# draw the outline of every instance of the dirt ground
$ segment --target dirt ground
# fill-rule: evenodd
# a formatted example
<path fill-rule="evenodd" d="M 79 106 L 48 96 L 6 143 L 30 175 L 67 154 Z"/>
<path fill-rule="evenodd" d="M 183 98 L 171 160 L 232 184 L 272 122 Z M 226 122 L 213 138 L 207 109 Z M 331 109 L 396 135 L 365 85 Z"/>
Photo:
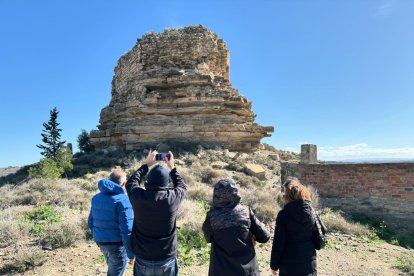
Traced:
<path fill-rule="evenodd" d="M 381 242 L 375 243 L 356 239 L 348 235 L 336 234 L 331 234 L 328 246 L 322 250 L 318 252 L 318 275 L 347 275 L 351 276 L 358 275 L 406 275 L 399 270 L 395 266 L 397 259 L 400 255 L 408 250 L 404 248 Z M 103 257 L 97 247 L 93 242 L 79 242 L 75 247 L 50 251 L 45 251 L 48 256 L 48 261 L 42 266 L 36 268 L 23 274 L 13 274 L 26 276 L 33 275 L 74 275 L 79 276 L 88 275 L 106 275 L 106 267 Z M 261 275 L 272 275 L 269 266 L 269 262 L 271 246 L 271 241 L 266 244 L 257 246 L 256 249 L 261 271 Z M 180 275 L 192 275 L 196 276 L 207 275 L 208 267 L 208 263 L 201 266 L 180 267 Z M 132 275 L 132 267 L 128 266 L 125 275 Z M 8 257 L 3 254 L 3 261 Z"/>

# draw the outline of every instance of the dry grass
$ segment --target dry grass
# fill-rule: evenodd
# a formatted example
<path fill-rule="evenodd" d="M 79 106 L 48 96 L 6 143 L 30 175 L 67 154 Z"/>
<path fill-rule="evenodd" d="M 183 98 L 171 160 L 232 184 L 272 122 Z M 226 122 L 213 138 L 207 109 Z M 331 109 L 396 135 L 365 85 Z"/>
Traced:
<path fill-rule="evenodd" d="M 201 170 L 201 181 L 211 186 L 214 186 L 220 179 L 227 178 L 228 176 L 224 171 L 211 168 L 212 167 L 208 167 Z"/>
<path fill-rule="evenodd" d="M 264 189 L 261 188 L 257 189 L 241 189 L 242 199 L 242 203 L 249 206 L 255 211 L 255 215 L 263 222 L 267 223 L 274 220 L 277 214 L 280 210 L 280 206 L 277 204 L 276 199 L 278 195 L 277 191 L 272 192 L 272 190 Z"/>
<path fill-rule="evenodd" d="M 26 247 L 20 248 L 13 254 L 12 260 L 4 265 L 0 269 L 0 273 L 7 273 L 8 276 L 12 272 L 19 272 L 21 273 L 28 270 L 33 268 L 33 267 L 42 265 L 47 259 L 46 255 L 43 251 L 36 247 Z"/>
<path fill-rule="evenodd" d="M 54 249 L 56 248 L 67 247 L 74 245 L 75 243 L 83 238 L 84 234 L 82 230 L 80 221 L 77 219 L 67 220 L 56 223 L 51 223 L 46 225 L 44 231 L 42 235 L 42 240 L 51 244 Z"/>
<path fill-rule="evenodd" d="M 185 226 L 195 230 L 201 231 L 201 226 L 205 218 L 207 211 L 204 203 L 200 201 L 197 201 L 186 199 L 182 204 L 177 214 L 177 224 L 180 226 Z"/>
<path fill-rule="evenodd" d="M 60 206 L 67 206 L 71 208 L 82 209 L 88 205 L 91 197 L 91 193 L 85 192 L 85 190 L 79 186 L 77 181 L 61 179 L 59 180 L 35 179 L 27 182 L 19 186 L 14 186 L 6 185 L 0 188 L 0 192 L 4 195 L 0 199 L 0 208 L 4 209 L 11 206 L 26 205 L 45 205 L 50 204 Z"/>
<path fill-rule="evenodd" d="M 187 198 L 194 200 L 204 201 L 209 203 L 212 201 L 213 193 L 213 188 L 204 184 L 200 183 L 195 183 L 195 185 L 189 186 L 188 185 L 187 194 Z"/>
<path fill-rule="evenodd" d="M 358 223 L 351 222 L 346 219 L 338 212 L 334 212 L 329 209 L 322 209 L 322 219 L 324 223 L 330 232 L 339 232 L 359 237 L 372 237 L 372 231 L 366 226 L 362 225 Z"/>
<path fill-rule="evenodd" d="M 23 239 L 28 236 L 29 231 L 27 225 L 22 222 L 21 219 L 27 210 L 27 208 L 11 207 L 0 211 L 0 247 L 5 247 L 11 245 L 16 244 L 16 242 Z"/>

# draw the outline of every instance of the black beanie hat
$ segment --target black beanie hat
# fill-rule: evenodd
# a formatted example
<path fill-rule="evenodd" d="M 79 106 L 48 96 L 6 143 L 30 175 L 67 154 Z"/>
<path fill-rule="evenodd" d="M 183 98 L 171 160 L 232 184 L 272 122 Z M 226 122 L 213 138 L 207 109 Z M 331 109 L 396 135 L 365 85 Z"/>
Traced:
<path fill-rule="evenodd" d="M 153 187 L 167 187 L 169 183 L 169 179 L 170 179 L 168 170 L 161 165 L 157 164 L 156 166 L 151 169 L 148 175 L 147 181 L 147 185 Z"/>

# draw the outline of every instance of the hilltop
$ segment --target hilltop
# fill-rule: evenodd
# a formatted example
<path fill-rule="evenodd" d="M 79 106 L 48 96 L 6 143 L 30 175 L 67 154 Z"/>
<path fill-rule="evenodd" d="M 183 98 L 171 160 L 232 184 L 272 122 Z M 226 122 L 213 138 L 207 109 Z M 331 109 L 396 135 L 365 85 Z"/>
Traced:
<path fill-rule="evenodd" d="M 101 178 L 109 176 L 111 168 L 108 164 L 122 166 L 129 174 L 144 162 L 145 151 L 139 152 L 100 152 L 76 155 L 74 173 L 71 179 L 51 180 L 27 180 L 17 186 L 4 184 L 0 189 L 3 196 L 0 200 L 0 271 L 5 275 L 19 274 L 28 275 L 105 275 L 105 268 L 103 258 L 95 244 L 91 241 L 86 222 L 90 204 L 90 198 L 97 192 L 96 183 Z M 240 185 L 243 204 L 250 205 L 272 234 L 274 230 L 274 220 L 282 204 L 280 193 L 280 159 L 297 162 L 297 155 L 269 148 L 252 153 L 238 153 L 220 149 L 210 150 L 199 148 L 193 151 L 176 151 L 176 165 L 188 185 L 188 195 L 181 208 L 178 217 L 179 259 L 182 275 L 206 275 L 208 267 L 209 245 L 205 243 L 201 231 L 201 224 L 209 207 L 214 183 L 220 178 L 231 177 Z M 373 228 L 352 221 L 348 214 L 324 208 L 323 199 L 319 199 L 314 189 L 313 202 L 316 207 L 322 210 L 323 218 L 330 230 L 328 247 L 318 252 L 318 275 L 399 275 L 408 275 L 400 269 L 413 272 L 414 256 L 412 251 L 397 245 L 398 241 L 389 244 L 379 238 L 379 233 Z M 270 275 L 269 264 L 271 242 L 256 247 L 262 275 Z M 131 267 L 126 274 L 132 274 Z"/>

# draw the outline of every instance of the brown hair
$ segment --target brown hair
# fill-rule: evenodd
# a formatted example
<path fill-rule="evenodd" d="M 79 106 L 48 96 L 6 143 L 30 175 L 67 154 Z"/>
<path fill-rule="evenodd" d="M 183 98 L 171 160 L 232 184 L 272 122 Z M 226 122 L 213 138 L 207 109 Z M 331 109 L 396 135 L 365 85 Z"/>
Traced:
<path fill-rule="evenodd" d="M 283 186 L 284 186 L 285 191 L 284 198 L 287 202 L 290 202 L 296 200 L 306 200 L 311 201 L 311 195 L 310 191 L 305 187 L 307 186 L 302 185 L 299 180 L 295 178 L 291 178 L 286 181 Z"/>

